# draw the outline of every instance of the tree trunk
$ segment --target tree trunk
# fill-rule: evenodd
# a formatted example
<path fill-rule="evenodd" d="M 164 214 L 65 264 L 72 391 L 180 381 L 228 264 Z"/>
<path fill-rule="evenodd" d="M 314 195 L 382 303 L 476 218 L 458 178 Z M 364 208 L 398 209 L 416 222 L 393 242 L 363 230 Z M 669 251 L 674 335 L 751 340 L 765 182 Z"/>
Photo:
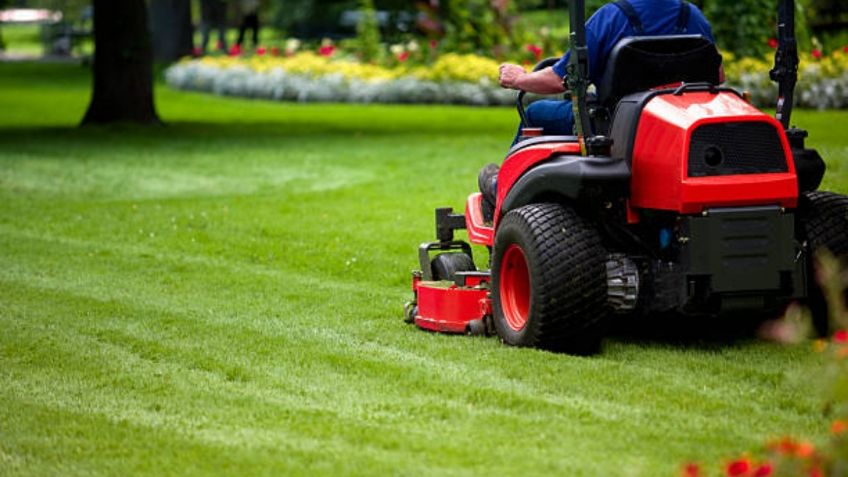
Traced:
<path fill-rule="evenodd" d="M 154 58 L 158 61 L 171 62 L 192 54 L 193 44 L 193 37 L 191 15 L 191 2 L 187 0 L 150 0 L 150 11 Z"/>
<path fill-rule="evenodd" d="M 95 49 L 93 71 L 93 89 L 92 98 L 82 123 L 91 124 L 127 121 L 142 123 L 158 123 L 153 96 L 152 51 L 145 0 L 94 0 L 94 35 Z"/>

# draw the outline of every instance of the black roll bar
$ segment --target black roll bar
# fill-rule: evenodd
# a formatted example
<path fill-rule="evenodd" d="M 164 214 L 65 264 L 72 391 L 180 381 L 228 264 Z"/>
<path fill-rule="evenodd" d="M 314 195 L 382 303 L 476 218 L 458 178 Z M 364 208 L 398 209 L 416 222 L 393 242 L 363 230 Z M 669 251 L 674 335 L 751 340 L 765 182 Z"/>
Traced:
<path fill-rule="evenodd" d="M 794 99 L 794 91 L 797 80 L 799 62 L 795 32 L 795 0 L 778 0 L 778 22 L 777 29 L 778 45 L 775 55 L 775 63 L 773 69 L 769 73 L 770 79 L 778 84 L 778 95 L 775 118 L 782 123 L 784 129 L 789 129 Z"/>

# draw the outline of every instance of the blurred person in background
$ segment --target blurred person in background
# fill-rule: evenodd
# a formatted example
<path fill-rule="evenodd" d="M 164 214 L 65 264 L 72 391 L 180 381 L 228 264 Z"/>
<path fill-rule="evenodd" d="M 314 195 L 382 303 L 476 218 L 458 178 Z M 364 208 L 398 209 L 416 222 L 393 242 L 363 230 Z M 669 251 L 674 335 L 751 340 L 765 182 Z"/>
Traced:
<path fill-rule="evenodd" d="M 240 6 L 241 8 L 242 20 L 240 25 L 238 38 L 236 44 L 241 49 L 243 42 L 245 33 L 247 29 L 252 29 L 252 45 L 255 49 L 258 45 L 259 29 L 258 8 L 259 10 L 259 0 L 241 0 Z"/>
<path fill-rule="evenodd" d="M 227 51 L 226 30 L 227 5 L 225 0 L 201 0 L 201 32 L 202 36 L 201 47 L 204 54 L 206 53 L 208 44 L 212 30 L 217 30 L 218 34 L 218 41 L 215 49 L 222 51 Z"/>

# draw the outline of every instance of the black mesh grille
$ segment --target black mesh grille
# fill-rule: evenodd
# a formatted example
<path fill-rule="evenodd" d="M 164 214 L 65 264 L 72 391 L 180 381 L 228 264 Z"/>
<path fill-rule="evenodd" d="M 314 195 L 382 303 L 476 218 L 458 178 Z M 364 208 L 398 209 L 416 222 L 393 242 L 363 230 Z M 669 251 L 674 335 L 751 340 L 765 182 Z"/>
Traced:
<path fill-rule="evenodd" d="M 696 177 L 745 174 L 787 172 L 788 168 L 778 130 L 767 122 L 736 122 L 732 123 L 708 124 L 699 127 L 692 133 L 688 163 L 688 177 Z"/>

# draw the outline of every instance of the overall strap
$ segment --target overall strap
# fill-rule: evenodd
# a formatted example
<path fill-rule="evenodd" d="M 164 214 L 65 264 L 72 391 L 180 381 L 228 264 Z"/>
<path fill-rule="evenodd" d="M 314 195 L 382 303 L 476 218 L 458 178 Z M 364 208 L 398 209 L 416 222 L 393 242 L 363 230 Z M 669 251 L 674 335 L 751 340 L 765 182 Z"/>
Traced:
<path fill-rule="evenodd" d="M 626 0 L 619 0 L 615 2 L 615 4 L 627 18 L 636 35 L 643 35 L 644 31 L 642 23 L 637 13 L 631 4 Z"/>
<path fill-rule="evenodd" d="M 689 4 L 686 0 L 682 0 L 681 2 L 679 14 L 676 29 L 676 34 L 682 34 L 687 32 L 691 9 Z"/>

